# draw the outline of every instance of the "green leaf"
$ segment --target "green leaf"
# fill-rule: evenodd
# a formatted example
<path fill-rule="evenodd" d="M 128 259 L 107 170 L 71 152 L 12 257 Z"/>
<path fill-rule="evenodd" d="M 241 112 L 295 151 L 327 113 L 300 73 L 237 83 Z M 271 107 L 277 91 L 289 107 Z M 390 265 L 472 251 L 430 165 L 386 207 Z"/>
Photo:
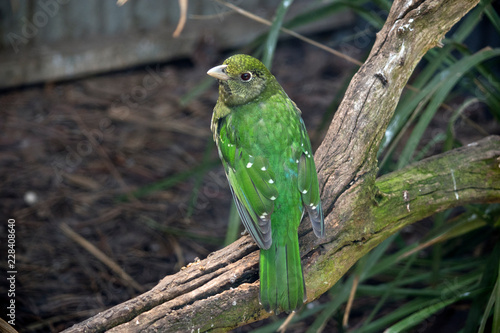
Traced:
<path fill-rule="evenodd" d="M 278 8 L 267 38 L 264 49 L 264 53 L 262 63 L 269 69 L 271 69 L 272 61 L 277 42 L 284 18 L 286 13 L 293 2 L 293 0 L 282 0 Z"/>
<path fill-rule="evenodd" d="M 480 329 L 479 327 L 478 333 L 484 332 L 485 327 L 491 311 L 494 304 L 493 315 L 492 332 L 499 332 L 500 330 L 500 270 L 500 260 L 496 272 L 496 280 L 495 285 L 493 288 L 487 304 L 481 320 Z M 498 245 L 497 248 L 498 251 Z"/>
<path fill-rule="evenodd" d="M 296 314 L 290 322 L 292 324 L 303 320 L 314 315 L 327 307 L 328 303 L 327 304 L 323 304 L 312 307 L 308 307 L 302 310 Z M 257 329 L 252 330 L 253 333 L 274 333 L 278 331 L 278 328 L 282 325 L 286 318 L 284 318 L 273 322 L 267 325 Z"/>
<path fill-rule="evenodd" d="M 365 263 L 362 268 L 364 268 L 359 272 L 360 278 L 360 282 L 362 282 L 368 278 L 374 267 L 379 265 L 380 260 L 389 247 L 393 243 L 394 239 L 399 235 L 397 233 L 392 235 L 385 240 L 373 250 L 363 258 L 367 258 L 366 259 Z M 391 263 L 394 264 L 395 262 Z"/>
<path fill-rule="evenodd" d="M 491 4 L 489 4 L 484 8 L 484 12 L 498 33 L 500 33 L 500 18 L 497 12 L 496 12 Z"/>
<path fill-rule="evenodd" d="M 232 243 L 238 239 L 240 235 L 239 236 L 240 224 L 240 218 L 235 204 L 233 200 L 232 201 L 229 216 L 228 227 L 226 232 L 226 236 L 224 242 L 224 246 L 226 246 Z"/>
<path fill-rule="evenodd" d="M 468 293 L 454 297 L 447 300 L 441 301 L 425 308 L 409 316 L 405 319 L 400 321 L 396 324 L 386 329 L 383 333 L 397 333 L 405 331 L 412 327 L 417 325 L 427 318 L 440 310 L 445 307 L 462 299 L 468 295 Z"/>
<path fill-rule="evenodd" d="M 452 115 L 448 123 L 447 128 L 446 138 L 444 146 L 444 151 L 446 151 L 450 150 L 454 148 L 453 143 L 455 139 L 455 132 L 454 125 L 459 116 L 471 105 L 479 102 L 480 101 L 476 98 L 472 98 L 467 100 L 459 107 L 457 109 Z"/>
<path fill-rule="evenodd" d="M 382 317 L 381 318 L 358 330 L 357 329 L 357 333 L 362 333 L 379 332 L 383 329 L 388 327 L 396 321 L 411 315 L 425 307 L 427 307 L 435 303 L 433 299 L 432 301 L 421 299 L 417 299 L 406 303 L 395 310 Z"/>
<path fill-rule="evenodd" d="M 373 309 L 370 314 L 364 322 L 363 327 L 367 326 L 372 320 L 382 307 L 388 301 L 389 297 L 393 294 L 395 285 L 397 284 L 408 271 L 410 267 L 413 263 L 417 256 L 413 255 L 409 259 L 405 264 L 405 266 L 399 271 L 397 275 L 393 280 L 389 282 L 384 285 L 385 289 L 377 304 Z"/>
<path fill-rule="evenodd" d="M 447 136 L 443 133 L 437 133 L 415 156 L 415 160 L 419 160 L 423 158 L 429 154 L 429 150 L 430 152 L 437 144 L 442 142 L 446 140 Z"/>
<path fill-rule="evenodd" d="M 429 86 L 434 87 L 439 87 L 420 118 L 405 146 L 400 156 L 398 164 L 398 169 L 403 167 L 412 161 L 412 157 L 418 144 L 429 124 L 439 107 L 443 102 L 457 82 L 465 73 L 478 64 L 493 57 L 500 55 L 500 49 L 487 50 L 480 51 L 473 55 L 462 59 L 452 66 L 440 76 L 434 78 Z M 428 93 L 425 88 L 422 92 Z"/>
<path fill-rule="evenodd" d="M 487 323 L 489 316 L 494 304 L 495 306 L 494 312 L 493 327 L 492 332 L 499 332 L 500 326 L 498 315 L 499 310 L 500 306 L 497 304 L 500 303 L 498 289 L 499 291 L 499 284 L 498 279 L 491 294 L 482 317 L 479 329 L 478 328 L 478 333 L 483 333 Z"/>
<path fill-rule="evenodd" d="M 390 155 L 398 143 L 412 124 L 413 122 L 418 116 L 423 108 L 428 102 L 440 86 L 440 82 L 436 82 L 428 85 L 414 97 L 407 101 L 401 100 L 398 105 L 403 105 L 400 111 L 397 110 L 393 118 L 387 127 L 383 141 L 379 150 L 379 154 L 384 149 L 385 144 L 391 142 L 391 144 L 384 158 L 380 164 L 380 167 L 383 168 L 389 158 Z"/>
<path fill-rule="evenodd" d="M 497 243 L 493 250 L 489 256 L 485 266 L 483 270 L 481 280 L 477 290 L 483 291 L 475 296 L 469 312 L 465 327 L 465 331 L 468 332 L 476 331 L 478 323 L 481 323 L 479 331 L 481 331 L 481 327 L 483 327 L 483 331 L 487 320 L 490 315 L 493 300 L 491 300 L 492 296 L 496 294 L 495 290 L 496 283 L 498 282 L 500 255 L 500 245 Z M 481 314 L 481 312 L 485 307 L 486 308 Z"/>
<path fill-rule="evenodd" d="M 492 332 L 500 332 L 500 261 L 499 263 L 499 267 L 497 273 L 497 279 L 494 290 L 492 293 L 492 297 L 495 301 L 495 306 L 493 314 L 493 325 L 492 323 L 493 328 Z"/>
<path fill-rule="evenodd" d="M 433 90 L 429 82 L 432 78 L 442 74 L 437 73 L 438 69 L 443 67 L 444 64 L 450 66 L 457 61 L 451 54 L 455 47 L 463 42 L 470 34 L 481 20 L 485 3 L 488 3 L 492 1 L 486 1 L 470 12 L 459 24 L 451 39 L 452 43 L 447 39 L 444 40 L 445 46 L 441 49 L 430 49 L 424 57 L 424 59 L 427 63 L 423 69 L 411 84 L 416 91 L 406 91 L 401 97 L 393 118 L 388 127 L 380 145 L 379 154 L 385 151 L 385 155 L 380 165 L 381 169 L 385 168 L 390 156 L 403 136 L 404 132 L 410 125 L 408 119 L 413 112 L 415 118 L 419 113 L 415 111 L 416 106 L 420 104 L 420 108 L 424 106 L 430 96 L 423 100 L 426 94 L 420 94 L 424 89 L 430 87 L 429 91 Z M 489 94 L 489 96 L 494 96 L 494 94 Z"/>
<path fill-rule="evenodd" d="M 487 225 L 483 218 L 473 213 L 464 213 L 458 217 L 438 228 L 436 228 L 429 233 L 429 237 L 425 238 L 427 239 L 422 245 L 418 246 L 421 247 L 427 243 L 431 245 L 464 235 L 472 231 L 483 227 Z"/>
<path fill-rule="evenodd" d="M 325 309 L 322 313 L 317 316 L 312 325 L 309 326 L 307 333 L 312 333 L 321 332 L 324 327 L 329 320 L 339 309 L 342 304 L 347 301 L 354 281 L 354 276 L 350 276 L 348 280 L 344 283 L 340 282 L 340 281 L 330 290 L 330 294 L 334 295 L 333 300 L 325 304 L 326 305 Z"/>

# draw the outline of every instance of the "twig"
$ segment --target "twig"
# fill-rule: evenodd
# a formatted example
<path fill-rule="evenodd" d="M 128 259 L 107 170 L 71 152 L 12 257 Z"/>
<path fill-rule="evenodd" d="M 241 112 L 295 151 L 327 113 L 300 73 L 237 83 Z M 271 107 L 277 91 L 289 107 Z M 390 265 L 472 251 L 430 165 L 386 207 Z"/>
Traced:
<path fill-rule="evenodd" d="M 283 27 L 279 30 L 292 36 L 308 43 L 326 51 L 359 66 L 361 66 L 363 63 L 355 59 L 336 50 L 315 41 L 291 30 Z M 271 26 L 272 22 L 256 15 L 234 5 L 221 0 L 215 0 L 219 3 L 233 10 L 238 13 L 251 19 L 266 25 Z"/>
<path fill-rule="evenodd" d="M 361 66 L 363 63 L 349 56 L 327 46 L 323 44 L 319 43 L 292 30 L 283 27 L 279 29 L 281 31 L 328 52 L 343 59 L 356 65 Z M 256 15 L 232 4 L 226 2 L 222 0 L 214 0 L 225 6 L 244 16 L 263 24 L 270 26 L 272 25 L 272 22 Z M 465 117 L 461 118 L 465 118 L 466 122 L 472 127 L 479 131 L 484 135 L 490 135 L 485 130 L 481 128 L 475 122 Z M 409 84 L 406 84 L 405 88 L 414 92 L 419 92 L 421 90 Z M 453 109 L 448 105 L 444 103 L 441 105 L 449 110 Z"/>
<path fill-rule="evenodd" d="M 286 330 L 289 324 L 295 315 L 296 313 L 294 310 L 293 312 L 289 314 L 287 318 L 280 326 L 277 331 L 281 333 L 284 333 Z"/>
<path fill-rule="evenodd" d="M 172 36 L 175 38 L 179 37 L 185 25 L 186 21 L 188 4 L 188 0 L 179 0 L 180 11 L 180 15 L 178 24 Z"/>
<path fill-rule="evenodd" d="M 344 314 L 343 318 L 343 322 L 342 324 L 344 328 L 348 328 L 348 321 L 353 302 L 357 288 L 359 281 L 359 275 L 355 275 L 349 297 Z"/>
<path fill-rule="evenodd" d="M 0 319 L 0 331 L 6 333 L 18 333 L 14 328 L 1 318 Z"/>
<path fill-rule="evenodd" d="M 65 223 L 61 223 L 59 226 L 62 231 L 66 236 L 74 241 L 94 256 L 114 272 L 128 285 L 129 285 L 139 292 L 143 292 L 148 290 L 138 283 L 130 276 L 116 263 L 112 260 L 96 247 L 74 231 Z"/>

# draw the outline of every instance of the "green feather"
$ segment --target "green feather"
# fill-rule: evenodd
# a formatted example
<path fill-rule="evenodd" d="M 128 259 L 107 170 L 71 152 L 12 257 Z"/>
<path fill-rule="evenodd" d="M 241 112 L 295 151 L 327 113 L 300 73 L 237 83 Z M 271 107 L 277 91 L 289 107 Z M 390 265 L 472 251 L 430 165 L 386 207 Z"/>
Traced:
<path fill-rule="evenodd" d="M 284 311 L 288 312 L 300 309 L 305 299 L 305 287 L 301 264 L 297 231 L 305 208 L 309 215 L 314 232 L 320 238 L 325 233 L 317 175 L 308 135 L 299 110 L 286 94 L 273 76 L 261 62 L 254 58 L 244 55 L 236 55 L 227 59 L 223 65 L 212 69 L 207 73 L 219 79 L 219 98 L 214 109 L 211 126 L 237 208 L 244 225 L 261 249 L 260 260 L 260 300 L 265 310 L 277 312 Z"/>

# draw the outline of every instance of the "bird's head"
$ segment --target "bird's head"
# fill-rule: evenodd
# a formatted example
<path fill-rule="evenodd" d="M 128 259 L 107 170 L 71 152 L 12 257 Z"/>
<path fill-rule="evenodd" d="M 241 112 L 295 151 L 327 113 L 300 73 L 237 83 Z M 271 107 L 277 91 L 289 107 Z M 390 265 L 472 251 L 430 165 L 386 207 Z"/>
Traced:
<path fill-rule="evenodd" d="M 257 59 L 247 55 L 239 54 L 230 57 L 224 61 L 223 65 L 217 66 L 209 70 L 207 74 L 219 80 L 219 99 L 228 106 L 233 106 L 245 104 L 258 98 L 264 95 L 267 89 L 275 85 L 276 81 L 274 77 L 265 66 L 264 64 Z"/>

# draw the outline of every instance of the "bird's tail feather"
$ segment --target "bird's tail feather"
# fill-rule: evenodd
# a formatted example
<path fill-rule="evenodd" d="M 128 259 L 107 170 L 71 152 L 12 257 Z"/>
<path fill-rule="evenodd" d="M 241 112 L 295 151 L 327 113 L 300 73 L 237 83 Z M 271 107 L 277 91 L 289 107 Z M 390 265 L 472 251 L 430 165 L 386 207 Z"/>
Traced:
<path fill-rule="evenodd" d="M 267 250 L 261 250 L 260 267 L 260 302 L 267 311 L 273 311 L 277 314 L 281 311 L 290 312 L 298 309 L 302 306 L 305 296 L 305 287 L 302 270 L 299 249 L 298 240 L 289 240 L 285 245 L 274 244 Z"/>

